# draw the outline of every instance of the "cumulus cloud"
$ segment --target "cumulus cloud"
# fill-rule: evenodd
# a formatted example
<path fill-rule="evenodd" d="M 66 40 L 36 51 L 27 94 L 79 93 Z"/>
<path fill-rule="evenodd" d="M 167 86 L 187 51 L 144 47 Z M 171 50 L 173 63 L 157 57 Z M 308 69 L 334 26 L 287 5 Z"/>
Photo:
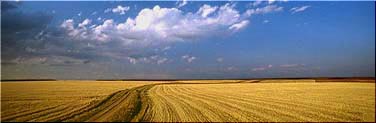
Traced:
<path fill-rule="evenodd" d="M 309 6 L 305 5 L 307 6 L 295 7 L 290 9 L 291 13 L 293 14 L 298 12 L 302 12 L 311 7 Z"/>
<path fill-rule="evenodd" d="M 170 49 L 169 44 L 172 43 L 190 41 L 198 41 L 207 38 L 217 36 L 227 36 L 235 33 L 245 28 L 249 25 L 251 15 L 263 14 L 280 11 L 284 8 L 274 5 L 268 5 L 264 7 L 249 9 L 242 13 L 235 9 L 235 4 L 228 3 L 220 6 L 202 5 L 197 11 L 189 12 L 184 12 L 176 8 L 163 8 L 157 5 L 151 8 L 147 8 L 141 9 L 135 17 L 128 17 L 122 22 L 118 22 L 112 19 L 104 19 L 100 17 L 96 18 L 100 23 L 93 23 L 91 19 L 80 20 L 66 19 L 59 25 L 65 35 L 63 41 L 59 42 L 66 45 L 69 43 L 76 48 L 82 50 L 81 53 L 94 54 L 99 57 L 116 59 L 128 61 L 128 63 L 133 64 L 144 63 L 161 64 L 171 61 L 167 58 L 157 57 L 152 57 L 156 51 L 162 53 Z M 193 56 L 184 56 L 183 60 L 190 63 L 198 59 Z M 145 55 L 141 57 L 136 56 L 139 53 Z M 113 9 L 107 9 L 106 12 L 111 12 Z M 162 48 L 149 48 L 157 46 Z"/>
<path fill-rule="evenodd" d="M 188 55 L 185 55 L 181 57 L 182 59 L 189 63 L 193 62 L 196 58 L 196 57 Z"/>
<path fill-rule="evenodd" d="M 130 7 L 128 6 L 124 6 L 124 7 L 120 5 L 116 6 L 118 7 L 112 9 L 112 12 L 115 13 L 119 13 L 121 15 L 125 14 L 126 11 L 130 10 Z"/>
<path fill-rule="evenodd" d="M 71 37 L 80 38 L 86 40 L 98 41 L 103 42 L 116 41 L 123 45 L 141 45 L 145 46 L 150 45 L 155 45 L 173 42 L 179 42 L 183 41 L 196 40 L 217 35 L 226 34 L 229 32 L 236 32 L 246 27 L 250 22 L 248 19 L 250 14 L 263 14 L 276 11 L 281 11 L 283 7 L 272 5 L 261 8 L 247 10 L 245 13 L 241 13 L 234 8 L 235 4 L 227 4 L 220 6 L 203 5 L 197 12 L 193 13 L 190 12 L 186 13 L 176 8 L 162 8 L 157 5 L 152 8 L 146 8 L 141 10 L 135 18 L 128 17 L 125 22 L 117 23 L 110 19 L 105 20 L 103 23 L 96 26 L 91 29 L 81 30 L 76 27 L 65 28 Z M 86 38 L 80 37 L 84 32 Z"/>

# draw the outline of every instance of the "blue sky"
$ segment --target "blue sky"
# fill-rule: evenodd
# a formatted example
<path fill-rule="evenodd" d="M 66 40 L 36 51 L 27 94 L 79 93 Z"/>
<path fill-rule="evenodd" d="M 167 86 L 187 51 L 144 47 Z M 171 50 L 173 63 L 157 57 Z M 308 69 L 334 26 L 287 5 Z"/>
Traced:
<path fill-rule="evenodd" d="M 194 1 L 118 1 L 74 2 L 70 1 L 56 2 L 19 2 L 2 2 L 2 79 L 44 78 L 61 79 L 205 79 L 279 77 L 306 77 L 329 76 L 341 77 L 364 76 L 375 76 L 375 5 L 374 1 L 364 2 L 341 2 L 277 1 L 273 2 L 265 1 L 216 1 L 212 2 Z"/>

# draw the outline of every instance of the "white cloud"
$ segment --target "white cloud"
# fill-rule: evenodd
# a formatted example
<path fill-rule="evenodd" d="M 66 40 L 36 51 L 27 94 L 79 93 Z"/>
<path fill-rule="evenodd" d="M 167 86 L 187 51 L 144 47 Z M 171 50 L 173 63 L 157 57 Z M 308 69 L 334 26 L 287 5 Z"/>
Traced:
<path fill-rule="evenodd" d="M 145 8 L 140 11 L 136 17 L 132 18 L 131 17 L 127 18 L 125 22 L 116 23 L 111 19 L 104 20 L 104 22 L 92 28 L 85 30 L 80 30 L 73 25 L 73 24 L 66 28 L 65 28 L 70 36 L 79 39 L 83 39 L 93 41 L 106 42 L 115 41 L 124 46 L 139 46 L 158 45 L 166 43 L 197 40 L 216 35 L 224 35 L 230 32 L 234 33 L 246 27 L 251 22 L 248 20 L 251 14 L 263 14 L 282 10 L 283 8 L 275 5 L 271 5 L 261 8 L 247 10 L 244 14 L 235 9 L 233 4 L 226 4 L 221 6 L 215 6 L 203 5 L 196 13 L 189 12 L 185 13 L 177 8 L 162 8 L 157 5 L 152 8 Z M 101 18 L 96 19 L 101 21 Z M 80 36 L 84 34 L 87 36 Z M 70 20 L 72 24 L 74 22 Z"/>
<path fill-rule="evenodd" d="M 91 21 L 90 19 L 85 19 L 83 22 L 78 25 L 78 27 L 84 27 L 92 22 Z"/>
<path fill-rule="evenodd" d="M 177 6 L 177 8 L 180 8 L 186 5 L 187 4 L 187 0 L 181 0 L 183 1 L 178 1 L 176 2 Z"/>
<path fill-rule="evenodd" d="M 157 65 L 166 63 L 170 60 L 167 58 L 156 55 L 152 55 L 154 56 L 142 57 L 135 58 L 133 57 L 127 57 L 127 61 L 128 59 L 129 63 L 133 64 L 142 63 L 146 63 L 157 64 L 159 64 Z"/>
<path fill-rule="evenodd" d="M 193 62 L 196 58 L 197 59 L 196 57 L 187 55 L 182 56 L 181 58 L 189 63 Z"/>
<path fill-rule="evenodd" d="M 253 15 L 254 14 L 265 14 L 273 12 L 276 12 L 283 11 L 283 7 L 282 7 L 275 5 L 270 5 L 266 6 L 262 8 L 250 9 L 245 12 L 246 15 L 249 16 Z"/>
<path fill-rule="evenodd" d="M 68 19 L 64 21 L 61 25 L 62 28 L 69 30 L 73 30 L 74 28 L 74 24 L 73 19 Z"/>
<path fill-rule="evenodd" d="M 124 6 L 124 7 L 120 5 L 116 6 L 118 7 L 112 9 L 112 12 L 115 13 L 119 13 L 121 15 L 126 14 L 124 13 L 130 9 L 130 7 L 128 6 Z"/>
<path fill-rule="evenodd" d="M 243 20 L 245 21 L 242 21 L 238 23 L 234 24 L 229 27 L 230 30 L 234 30 L 237 31 L 244 28 L 248 25 L 249 21 L 247 20 Z"/>
<path fill-rule="evenodd" d="M 201 7 L 200 8 L 198 12 L 199 15 L 200 13 L 202 17 L 206 17 L 217 10 L 218 7 L 217 6 L 213 7 L 212 7 L 209 5 L 205 4 Z"/>
<path fill-rule="evenodd" d="M 291 13 L 293 14 L 299 12 L 305 11 L 307 9 L 311 7 L 309 6 L 305 5 L 307 6 L 295 7 L 290 9 Z"/>
<path fill-rule="evenodd" d="M 74 23 L 73 19 L 67 19 L 69 20 L 65 20 L 60 26 L 62 28 L 66 30 L 68 35 L 73 37 L 77 36 L 80 32 L 79 30 L 75 29 Z"/>

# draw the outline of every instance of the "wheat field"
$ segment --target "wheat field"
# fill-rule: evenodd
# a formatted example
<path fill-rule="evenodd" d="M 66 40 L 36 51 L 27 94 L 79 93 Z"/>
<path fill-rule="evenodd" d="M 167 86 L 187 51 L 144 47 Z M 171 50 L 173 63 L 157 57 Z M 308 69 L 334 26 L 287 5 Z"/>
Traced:
<path fill-rule="evenodd" d="M 97 121 L 101 122 L 106 121 L 153 121 L 157 122 L 162 121 L 183 122 L 206 121 L 280 121 L 284 122 L 299 121 L 375 121 L 375 81 L 367 83 L 347 82 L 323 82 L 317 83 L 313 80 L 287 80 L 283 81 L 271 80 L 191 80 L 193 81 L 137 82 L 106 82 L 74 81 L 52 82 L 1 82 L 1 121 Z"/>

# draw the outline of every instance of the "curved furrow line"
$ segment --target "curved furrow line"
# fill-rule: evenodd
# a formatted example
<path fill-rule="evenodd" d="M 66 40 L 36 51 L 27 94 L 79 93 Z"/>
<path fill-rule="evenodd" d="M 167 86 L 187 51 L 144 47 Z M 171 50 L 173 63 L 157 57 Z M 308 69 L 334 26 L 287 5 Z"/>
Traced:
<path fill-rule="evenodd" d="M 146 85 L 142 86 L 116 92 L 110 95 L 106 98 L 105 99 L 91 105 L 80 110 L 79 111 L 69 115 L 62 118 L 61 121 L 130 121 L 135 120 L 137 121 L 141 119 L 138 116 L 140 111 L 141 112 L 145 112 L 141 110 L 145 108 L 147 108 L 142 106 L 141 101 L 142 101 L 140 93 L 152 87 L 152 86 L 151 86 Z"/>
<path fill-rule="evenodd" d="M 59 117 L 59 121 L 83 121 L 78 119 L 82 117 L 82 115 L 83 115 L 88 113 L 94 110 L 94 112 L 96 108 L 104 104 L 110 100 L 113 100 L 113 98 L 117 98 L 119 96 L 115 96 L 123 93 L 125 93 L 123 92 L 127 90 L 121 90 L 123 91 L 118 91 L 114 93 L 111 94 L 104 99 L 102 100 L 95 101 L 90 104 L 86 107 L 80 108 L 82 109 L 77 109 L 76 111 L 71 114 L 64 116 L 63 115 L 60 119 Z"/>
<path fill-rule="evenodd" d="M 168 88 L 164 87 L 166 86 L 161 86 L 162 90 L 160 91 L 161 95 L 163 95 L 166 100 L 172 102 L 171 105 L 174 109 L 177 112 L 172 112 L 176 114 L 175 115 L 179 116 L 179 119 L 176 119 L 178 121 L 192 121 L 191 117 L 187 117 L 190 115 L 189 114 L 193 113 L 192 109 L 188 108 L 186 103 L 182 102 L 174 97 L 172 96 L 175 94 L 168 93 Z M 169 119 L 167 121 L 171 120 L 173 119 Z M 180 119 L 181 118 L 186 118 L 184 119 Z M 197 118 L 196 118 L 194 119 L 199 119 Z"/>
<path fill-rule="evenodd" d="M 188 102 L 193 102 L 189 104 L 196 106 L 196 108 L 202 110 L 204 110 L 209 113 L 205 115 L 211 119 L 207 119 L 210 121 L 225 121 L 223 122 L 230 121 L 241 121 L 241 117 L 244 115 L 239 114 L 239 110 L 235 109 L 232 107 L 230 107 L 224 108 L 224 105 L 221 105 L 221 108 L 214 106 L 218 106 L 218 104 L 214 104 L 213 102 L 207 100 L 203 100 L 197 97 L 195 97 L 194 93 L 185 93 L 182 88 L 178 88 L 180 89 L 171 89 L 174 91 L 170 91 L 175 94 L 176 94 L 176 96 Z M 251 120 L 258 119 L 261 121 L 260 119 L 261 118 L 255 117 L 252 118 L 247 120 Z M 232 113 L 229 113 L 230 110 L 232 110 Z M 239 115 L 234 115 L 237 114 Z"/>
<path fill-rule="evenodd" d="M 40 120 L 36 120 L 34 121 L 49 122 L 54 122 L 61 121 L 60 119 L 63 117 L 73 113 L 74 112 L 78 111 L 77 110 L 77 109 L 81 109 L 89 106 L 90 104 L 91 103 L 87 102 L 84 104 L 77 104 L 77 106 L 69 108 L 70 109 L 65 109 L 67 110 L 60 113 L 55 113 L 47 116 L 47 117 Z"/>
<path fill-rule="evenodd" d="M 149 111 L 149 105 L 150 101 L 148 96 L 147 94 L 148 90 L 158 84 L 149 84 L 151 85 L 146 85 L 136 88 L 135 89 L 137 93 L 137 98 L 135 103 L 136 105 L 135 109 L 130 112 L 131 116 L 131 120 L 130 121 L 134 122 L 145 121 L 145 115 L 147 111 L 148 109 Z M 125 121 L 127 121 L 126 119 Z"/>
<path fill-rule="evenodd" d="M 146 116 L 145 120 L 150 121 L 158 122 L 165 121 L 177 121 L 180 119 L 179 115 L 176 115 L 176 108 L 172 107 L 174 106 L 170 101 L 165 98 L 165 96 L 161 95 L 161 89 L 164 89 L 161 87 L 156 87 L 150 90 L 153 91 L 149 93 L 151 96 L 151 102 L 153 106 L 150 109 Z M 161 112 L 163 112 L 165 113 L 161 116 L 155 115 L 158 114 Z M 154 93 L 155 95 L 155 96 L 153 95 Z M 163 104 L 158 104 L 161 103 Z M 153 98 L 154 97 L 156 98 Z"/>
<path fill-rule="evenodd" d="M 91 112 L 86 115 L 89 115 L 87 119 L 83 118 L 79 118 L 81 119 L 85 119 L 85 121 L 106 121 L 110 114 L 111 116 L 113 112 L 115 112 L 121 108 L 122 108 L 121 104 L 127 102 L 127 98 L 134 98 L 129 96 L 134 96 L 128 92 L 123 92 L 121 93 L 117 93 L 119 94 L 113 97 L 119 97 L 117 98 L 113 98 L 92 110 Z"/>
<path fill-rule="evenodd" d="M 152 116 L 147 118 L 144 120 L 155 121 L 160 122 L 164 120 L 165 121 L 176 121 L 180 120 L 180 116 L 176 114 L 178 108 L 176 108 L 174 104 L 169 101 L 166 96 L 166 95 L 163 90 L 165 88 L 158 87 L 156 87 L 152 89 L 154 93 L 150 92 L 151 100 L 153 105 L 150 109 L 148 113 L 148 114 Z M 164 113 L 161 113 L 162 112 Z"/>
<path fill-rule="evenodd" d="M 31 111 L 23 113 L 21 113 L 7 117 L 3 117 L 2 116 L 1 121 L 18 121 L 15 119 L 24 117 L 26 116 L 29 116 L 33 114 L 40 113 L 46 111 L 51 110 L 58 107 L 64 105 L 62 104 L 58 105 L 45 108 L 35 111 Z"/>
<path fill-rule="evenodd" d="M 220 118 L 220 116 L 214 114 L 213 111 L 214 110 L 207 110 L 207 107 L 202 106 L 200 107 L 196 105 L 192 105 L 192 103 L 188 103 L 192 101 L 193 100 L 187 100 L 186 98 L 182 98 L 187 96 L 183 95 L 185 96 L 179 94 L 174 91 L 175 89 L 172 88 L 168 86 L 163 86 L 167 88 L 167 93 L 172 93 L 172 97 L 182 104 L 183 104 L 182 107 L 186 106 L 186 108 L 190 109 L 192 112 L 188 114 L 192 117 L 193 116 L 195 117 L 190 120 L 193 121 L 206 122 L 213 121 L 209 119 L 214 116 Z M 207 116 L 209 115 L 205 113 L 204 110 L 207 111 L 209 111 L 211 116 Z M 230 116 L 229 114 L 228 116 Z M 188 108 L 189 107 L 191 108 Z"/>
<path fill-rule="evenodd" d="M 44 120 L 47 119 L 63 113 L 70 110 L 77 108 L 76 106 L 79 106 L 79 104 L 70 103 L 62 106 L 58 109 L 57 108 L 52 110 L 49 110 L 42 113 L 44 114 L 40 114 L 36 116 L 32 116 L 31 118 L 25 119 L 27 122 L 46 121 Z"/>
<path fill-rule="evenodd" d="M 123 92 L 123 94 L 118 93 L 118 94 L 113 97 L 119 97 L 121 98 L 117 98 L 111 99 L 99 107 L 98 107 L 90 114 L 86 115 L 87 119 L 84 121 L 103 121 L 118 122 L 127 121 L 127 122 L 131 121 L 133 122 L 142 121 L 144 117 L 145 112 L 148 110 L 148 100 L 145 93 L 148 92 L 146 91 L 155 85 L 151 84 L 152 85 L 146 85 L 129 89 L 127 92 Z"/>

